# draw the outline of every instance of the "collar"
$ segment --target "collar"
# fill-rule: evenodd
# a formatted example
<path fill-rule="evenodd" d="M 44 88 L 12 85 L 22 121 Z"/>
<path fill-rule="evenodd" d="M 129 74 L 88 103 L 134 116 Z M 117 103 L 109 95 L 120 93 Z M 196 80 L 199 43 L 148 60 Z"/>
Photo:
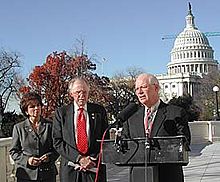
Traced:
<path fill-rule="evenodd" d="M 159 106 L 161 101 L 160 102 L 160 98 L 154 105 L 149 108 L 148 107 L 145 106 L 145 111 L 147 111 L 149 109 L 151 110 L 151 114 L 152 113 L 156 112 Z"/>
<path fill-rule="evenodd" d="M 76 113 L 79 109 L 79 106 L 77 105 L 75 101 L 74 102 L 74 110 Z M 85 106 L 83 108 L 86 113 L 87 111 L 87 104 L 85 104 Z"/>

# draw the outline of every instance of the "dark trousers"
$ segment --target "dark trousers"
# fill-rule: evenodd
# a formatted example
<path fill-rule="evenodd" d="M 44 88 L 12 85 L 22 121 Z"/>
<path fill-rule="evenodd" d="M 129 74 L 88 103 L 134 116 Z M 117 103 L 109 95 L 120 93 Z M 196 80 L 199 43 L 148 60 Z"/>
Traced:
<path fill-rule="evenodd" d="M 153 166 L 143 167 L 145 166 L 141 167 L 142 166 L 138 167 L 131 167 L 130 172 L 129 178 L 129 182 L 158 182 L 158 170 L 157 166 Z"/>
<path fill-rule="evenodd" d="M 37 180 L 33 180 L 23 179 L 18 179 L 17 177 L 17 182 L 56 182 L 56 176 L 54 177 L 52 177 L 48 179 L 43 179 L 39 180 L 41 179 Z"/>
<path fill-rule="evenodd" d="M 152 166 L 147 167 L 150 169 L 146 170 L 147 169 L 143 166 L 144 167 L 131 167 L 130 172 L 130 178 L 129 182 L 170 182 L 184 182 L 184 178 L 183 173 L 182 166 L 170 164 L 164 164 L 160 165 Z"/>

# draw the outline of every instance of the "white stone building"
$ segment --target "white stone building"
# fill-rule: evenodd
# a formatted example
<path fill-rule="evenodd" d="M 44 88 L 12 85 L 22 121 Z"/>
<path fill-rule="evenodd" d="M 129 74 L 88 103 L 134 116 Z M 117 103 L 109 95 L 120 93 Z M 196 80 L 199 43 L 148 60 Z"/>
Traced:
<path fill-rule="evenodd" d="M 167 66 L 168 69 L 167 74 L 156 75 L 160 83 L 161 87 L 161 93 L 165 101 L 167 101 L 174 97 L 182 96 L 184 94 L 188 93 L 195 99 L 198 93 L 200 85 L 200 81 L 203 77 L 203 75 L 218 70 L 218 62 L 214 58 L 214 51 L 210 45 L 208 40 L 205 34 L 198 30 L 199 29 L 195 26 L 194 17 L 192 13 L 191 5 L 189 3 L 189 8 L 188 13 L 186 17 L 186 26 L 182 32 L 177 36 L 175 40 L 174 45 L 171 51 L 170 56 L 171 59 Z"/>

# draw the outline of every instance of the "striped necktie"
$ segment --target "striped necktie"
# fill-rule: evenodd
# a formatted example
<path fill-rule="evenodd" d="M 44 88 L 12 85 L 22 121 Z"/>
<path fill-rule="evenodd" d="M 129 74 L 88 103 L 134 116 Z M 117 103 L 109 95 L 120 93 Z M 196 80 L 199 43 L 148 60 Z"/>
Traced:
<path fill-rule="evenodd" d="M 144 121 L 145 129 L 145 133 L 148 137 L 150 134 L 151 127 L 150 120 L 151 110 L 149 109 L 147 109 L 145 116 L 145 123 Z"/>

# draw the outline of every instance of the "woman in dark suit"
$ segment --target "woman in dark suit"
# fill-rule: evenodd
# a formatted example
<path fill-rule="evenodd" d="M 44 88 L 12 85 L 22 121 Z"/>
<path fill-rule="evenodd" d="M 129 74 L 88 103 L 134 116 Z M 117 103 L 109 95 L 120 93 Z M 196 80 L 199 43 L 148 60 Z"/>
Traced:
<path fill-rule="evenodd" d="M 58 154 L 53 147 L 52 134 L 52 122 L 45 119 L 41 116 L 43 106 L 41 98 L 37 93 L 32 92 L 25 94 L 21 100 L 20 106 L 22 113 L 28 118 L 22 122 L 15 125 L 13 129 L 13 134 L 12 145 L 10 150 L 10 154 L 16 165 L 16 172 L 17 182 L 55 182 L 56 180 L 57 170 L 55 164 L 55 162 L 59 155 Z"/>

